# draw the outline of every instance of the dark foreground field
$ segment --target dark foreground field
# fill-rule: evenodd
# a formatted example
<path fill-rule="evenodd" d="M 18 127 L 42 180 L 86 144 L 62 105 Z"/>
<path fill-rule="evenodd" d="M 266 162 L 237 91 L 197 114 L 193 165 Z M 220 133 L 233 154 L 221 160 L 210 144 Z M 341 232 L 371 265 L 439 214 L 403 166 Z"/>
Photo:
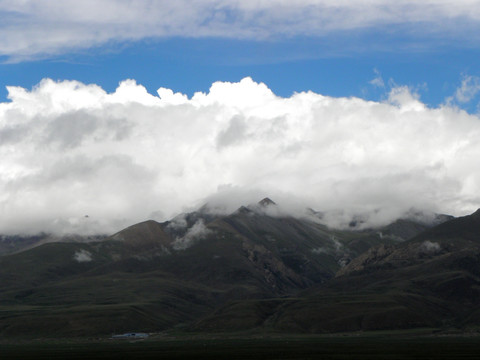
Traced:
<path fill-rule="evenodd" d="M 0 352 L 3 359 L 133 359 L 292 359 L 448 359 L 478 359 L 480 355 L 480 337 L 450 336 L 442 337 L 420 336 L 407 337 L 362 335 L 358 336 L 350 336 L 293 337 L 289 338 L 249 339 L 153 339 L 133 342 L 105 340 L 106 341 L 33 341 L 22 343 L 8 343 L 0 344 Z"/>

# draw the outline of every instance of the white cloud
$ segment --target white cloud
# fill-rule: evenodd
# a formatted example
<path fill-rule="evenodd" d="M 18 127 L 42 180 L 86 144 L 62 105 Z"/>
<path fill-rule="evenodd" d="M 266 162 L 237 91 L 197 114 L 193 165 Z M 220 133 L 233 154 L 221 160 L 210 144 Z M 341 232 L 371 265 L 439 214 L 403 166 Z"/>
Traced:
<path fill-rule="evenodd" d="M 92 255 L 89 251 L 82 249 L 83 250 L 76 251 L 74 254 L 74 260 L 80 263 L 85 262 L 91 262 L 92 260 Z"/>
<path fill-rule="evenodd" d="M 370 81 L 370 85 L 371 84 L 376 87 L 381 88 L 385 88 L 385 84 L 380 72 L 376 69 L 374 69 L 375 77 L 375 78 Z"/>
<path fill-rule="evenodd" d="M 184 250 L 192 246 L 196 242 L 200 240 L 211 233 L 212 231 L 207 228 L 202 220 L 198 220 L 192 227 L 188 229 L 186 233 L 183 237 L 178 238 L 177 237 L 173 243 L 173 248 L 176 250 Z"/>
<path fill-rule="evenodd" d="M 447 37 L 456 43 L 464 42 L 478 44 L 478 32 L 480 16 L 480 2 L 476 0 L 459 0 L 455 1 L 431 0 L 426 1 L 400 0 L 394 2 L 386 0 L 299 0 L 295 1 L 287 0 L 254 1 L 250 0 L 178 0 L 174 1 L 160 0 L 85 0 L 81 1 L 67 0 L 26 0 L 22 1 L 0 0 L 0 54 L 18 59 L 56 54 L 99 46 L 107 43 L 137 41 L 143 39 L 175 37 L 179 36 L 192 38 L 209 37 L 252 39 L 281 38 L 299 36 L 325 37 L 337 33 L 357 32 L 366 29 L 384 28 L 383 34 L 398 32 L 413 39 L 423 36 L 433 40 L 441 35 L 444 42 Z"/>
<path fill-rule="evenodd" d="M 453 107 L 429 108 L 406 87 L 393 88 L 386 102 L 367 101 L 357 98 L 333 98 L 309 92 L 297 93 L 288 98 L 277 97 L 267 86 L 247 78 L 237 83 L 215 82 L 208 93 L 197 93 L 191 98 L 162 89 L 161 97 L 148 94 L 144 87 L 130 80 L 121 83 L 116 92 L 108 94 L 98 86 L 71 81 L 56 82 L 46 79 L 30 91 L 16 87 L 9 87 L 9 102 L 0 104 L 0 233 L 36 232 L 43 231 L 87 233 L 112 233 L 155 214 L 155 220 L 165 220 L 189 207 L 208 201 L 215 207 L 228 212 L 268 196 L 287 209 L 298 211 L 303 205 L 318 210 L 344 209 L 336 219 L 341 226 L 354 214 L 369 212 L 368 221 L 377 224 L 393 219 L 412 207 L 442 211 L 459 215 L 474 211 L 480 205 L 480 169 L 477 165 L 480 152 L 480 118 Z"/>
<path fill-rule="evenodd" d="M 463 77 L 461 85 L 456 91 L 453 98 L 449 99 L 450 101 L 455 100 L 460 103 L 465 103 L 469 102 L 474 99 L 480 90 L 480 78 L 475 76 L 467 75 Z"/>
<path fill-rule="evenodd" d="M 428 253 L 437 253 L 441 251 L 441 245 L 436 242 L 432 242 L 427 240 L 422 243 L 419 250 Z"/>

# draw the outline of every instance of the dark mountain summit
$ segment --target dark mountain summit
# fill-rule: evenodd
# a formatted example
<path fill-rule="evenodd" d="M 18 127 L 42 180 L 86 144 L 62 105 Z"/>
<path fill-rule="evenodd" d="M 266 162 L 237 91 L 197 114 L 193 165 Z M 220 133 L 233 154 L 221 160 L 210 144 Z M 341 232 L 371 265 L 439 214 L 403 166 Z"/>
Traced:
<path fill-rule="evenodd" d="M 425 239 L 429 237 L 437 239 L 458 239 L 474 241 L 480 241 L 479 237 L 480 231 L 480 209 L 470 215 L 457 218 L 440 224 L 423 233 L 418 235 L 418 240 Z"/>
<path fill-rule="evenodd" d="M 276 203 L 267 197 L 258 202 L 259 205 L 265 207 L 272 205 L 276 205 Z"/>

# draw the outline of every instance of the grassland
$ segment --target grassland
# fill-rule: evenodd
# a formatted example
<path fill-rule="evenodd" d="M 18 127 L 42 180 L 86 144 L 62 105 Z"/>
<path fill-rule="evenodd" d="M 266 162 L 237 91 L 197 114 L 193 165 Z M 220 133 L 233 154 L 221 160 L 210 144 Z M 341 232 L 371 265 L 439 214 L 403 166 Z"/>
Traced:
<path fill-rule="evenodd" d="M 148 359 L 354 359 L 358 360 L 367 359 L 477 359 L 480 352 L 480 338 L 476 336 L 439 336 L 423 335 L 417 331 L 412 333 L 366 333 L 329 336 L 300 336 L 232 338 L 192 337 L 163 338 L 153 337 L 147 340 L 130 342 L 101 339 L 94 340 L 36 341 L 9 343 L 0 343 L 0 351 L 4 359 L 131 359 L 135 358 Z"/>

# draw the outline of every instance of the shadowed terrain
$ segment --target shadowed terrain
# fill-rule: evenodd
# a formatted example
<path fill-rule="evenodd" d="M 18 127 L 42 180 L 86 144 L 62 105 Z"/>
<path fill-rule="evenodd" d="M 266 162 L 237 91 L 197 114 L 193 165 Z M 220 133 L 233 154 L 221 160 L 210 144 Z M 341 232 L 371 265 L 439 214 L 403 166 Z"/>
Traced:
<path fill-rule="evenodd" d="M 50 242 L 0 257 L 0 335 L 5 336 L 78 336 L 105 335 L 130 331 L 156 332 L 172 329 L 200 332 L 260 331 L 294 333 L 314 333 L 425 327 L 440 328 L 476 328 L 480 315 L 475 306 L 479 297 L 480 222 L 478 213 L 462 218 L 438 216 L 430 223 L 413 219 L 400 219 L 385 227 L 367 230 L 331 229 L 321 223 L 319 215 L 313 212 L 302 218 L 295 218 L 281 213 L 273 201 L 266 199 L 256 204 L 241 208 L 229 215 L 217 215 L 204 206 L 196 212 L 181 215 L 165 223 L 148 221 L 134 225 L 107 238 L 91 241 Z"/>

